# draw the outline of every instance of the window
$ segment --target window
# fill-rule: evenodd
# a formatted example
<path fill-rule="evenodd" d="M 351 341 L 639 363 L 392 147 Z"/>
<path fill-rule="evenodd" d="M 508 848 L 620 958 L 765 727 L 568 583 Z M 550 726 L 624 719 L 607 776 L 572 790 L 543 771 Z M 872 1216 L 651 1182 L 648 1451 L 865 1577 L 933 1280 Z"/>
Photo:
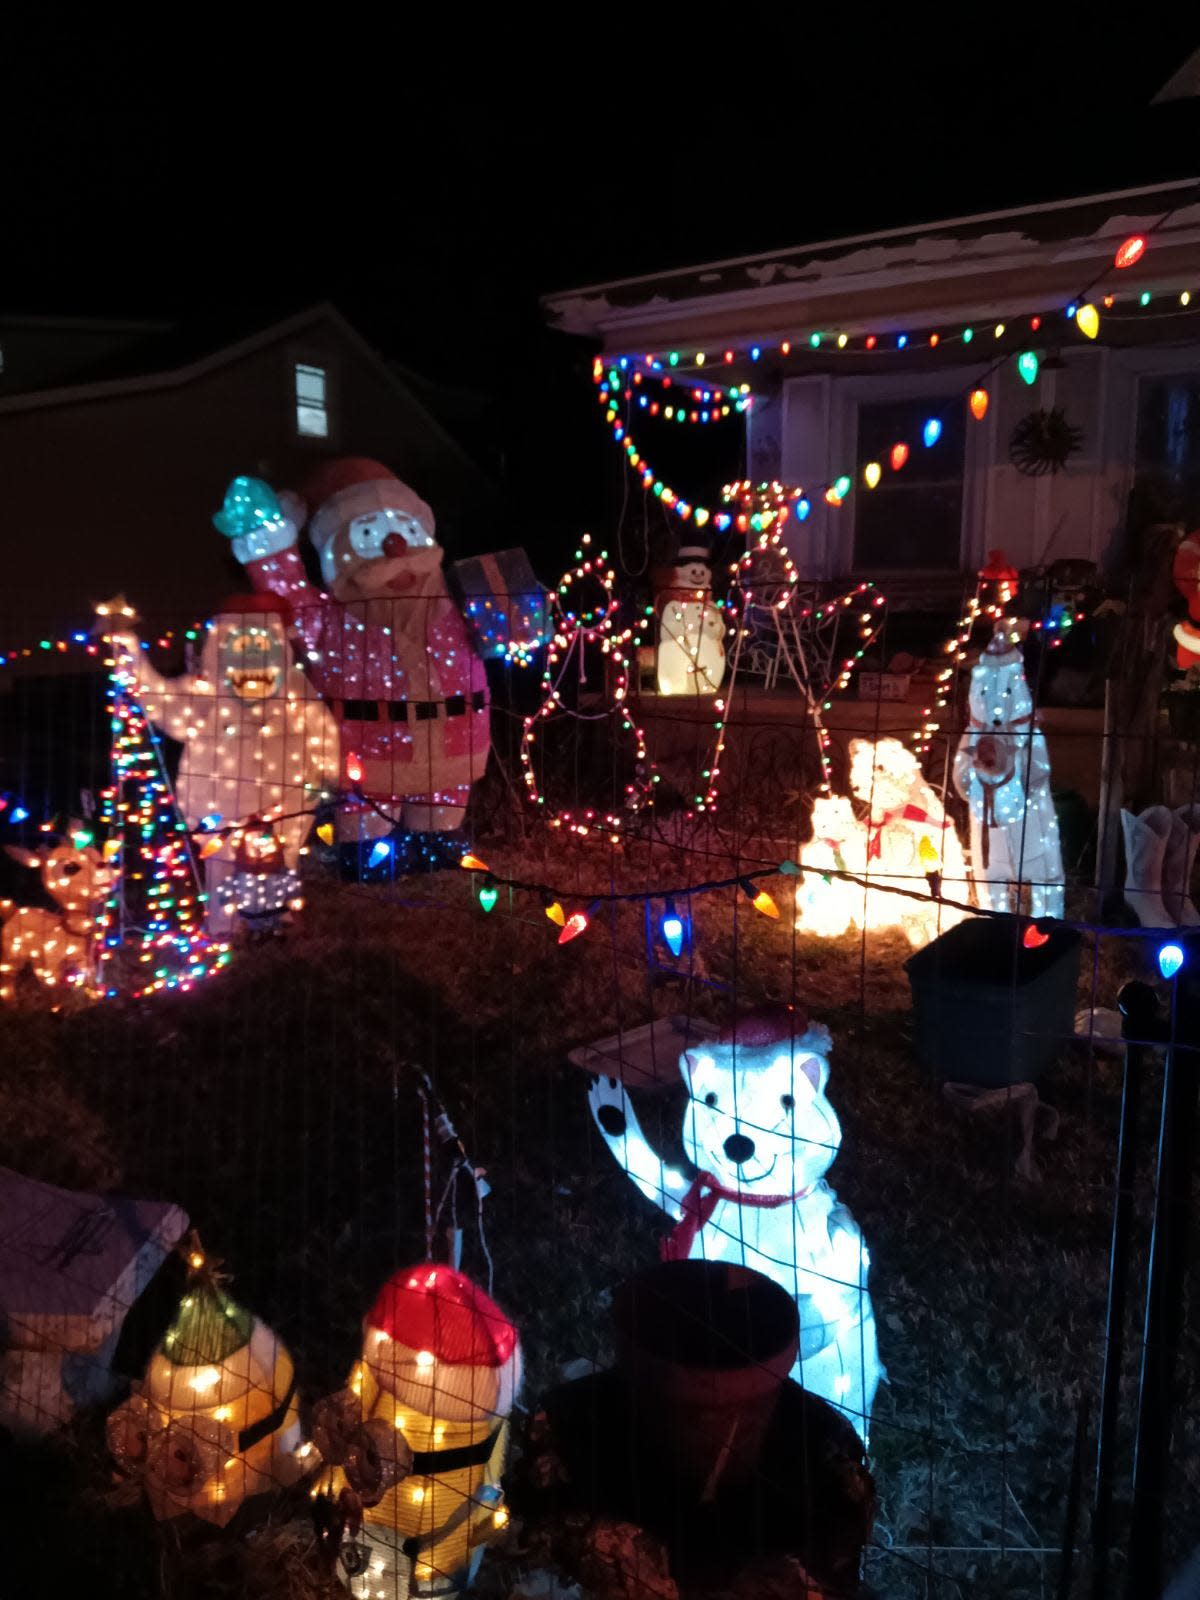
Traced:
<path fill-rule="evenodd" d="M 852 498 L 855 509 L 855 569 L 863 572 L 956 570 L 960 567 L 963 511 L 964 421 L 965 406 L 959 394 L 858 405 L 858 439 L 855 460 L 859 483 Z M 868 462 L 878 462 L 883 469 L 879 486 L 873 491 L 862 485 L 861 473 Z M 909 443 L 909 457 L 899 472 L 890 468 L 891 449 L 899 440 Z M 923 444 L 925 423 L 935 417 L 943 424 L 939 439 L 931 448 Z"/>
<path fill-rule="evenodd" d="M 327 387 L 326 370 L 322 367 L 296 362 L 295 372 L 296 427 L 299 435 L 316 438 L 327 438 L 329 434 L 329 420 L 327 406 Z"/>
<path fill-rule="evenodd" d="M 1139 383 L 1136 446 L 1136 467 L 1141 489 L 1157 509 L 1153 514 L 1163 521 L 1183 520 L 1190 528 L 1200 516 L 1200 373 L 1182 373 L 1177 375 L 1145 377 Z"/>

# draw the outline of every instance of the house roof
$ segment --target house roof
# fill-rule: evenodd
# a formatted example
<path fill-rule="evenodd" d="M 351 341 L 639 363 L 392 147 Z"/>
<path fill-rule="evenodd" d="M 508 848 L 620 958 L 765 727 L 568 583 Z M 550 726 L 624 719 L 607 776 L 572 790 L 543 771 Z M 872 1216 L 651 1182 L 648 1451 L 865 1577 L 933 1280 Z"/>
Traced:
<path fill-rule="evenodd" d="M 0 416 L 40 409 L 97 402 L 113 398 L 180 387 L 256 351 L 301 335 L 320 325 L 332 331 L 359 354 L 387 384 L 425 412 L 429 426 L 476 474 L 480 470 L 463 448 L 442 426 L 395 365 L 385 361 L 331 302 L 321 302 L 263 326 L 262 314 L 249 310 L 235 317 L 196 321 L 177 327 L 160 324 L 138 324 L 138 330 L 159 332 L 162 336 L 119 351 L 88 368 L 85 378 L 66 385 L 14 394 L 0 399 Z M 32 319 L 64 326 L 63 319 Z"/>
<path fill-rule="evenodd" d="M 1111 262 L 1114 242 L 1136 231 L 1153 233 L 1153 249 L 1122 279 L 1128 288 L 1140 279 L 1157 285 L 1200 288 L 1200 177 L 1152 186 L 819 241 L 792 248 L 727 259 L 550 294 L 542 298 L 547 317 L 562 330 L 600 338 L 609 352 L 658 348 L 679 340 L 702 342 L 737 333 L 783 336 L 836 314 L 840 326 L 852 327 L 856 318 L 870 318 L 872 327 L 904 326 L 915 314 L 984 316 L 997 305 L 1013 311 L 1045 309 L 1048 297 L 1068 300 Z"/>

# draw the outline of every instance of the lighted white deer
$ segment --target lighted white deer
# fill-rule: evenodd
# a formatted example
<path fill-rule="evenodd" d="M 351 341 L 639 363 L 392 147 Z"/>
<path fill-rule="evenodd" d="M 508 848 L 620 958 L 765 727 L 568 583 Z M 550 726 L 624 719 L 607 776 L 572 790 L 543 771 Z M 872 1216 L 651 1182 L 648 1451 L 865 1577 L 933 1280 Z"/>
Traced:
<path fill-rule="evenodd" d="M 8 899 L 0 903 L 0 999 L 12 999 L 16 977 L 28 967 L 42 984 L 50 988 L 84 983 L 93 960 L 91 947 L 96 918 L 112 882 L 112 873 L 95 847 L 60 843 L 32 851 L 9 845 L 6 852 L 22 865 L 39 873 L 44 888 L 57 905 L 57 911 L 31 906 L 18 906 Z"/>

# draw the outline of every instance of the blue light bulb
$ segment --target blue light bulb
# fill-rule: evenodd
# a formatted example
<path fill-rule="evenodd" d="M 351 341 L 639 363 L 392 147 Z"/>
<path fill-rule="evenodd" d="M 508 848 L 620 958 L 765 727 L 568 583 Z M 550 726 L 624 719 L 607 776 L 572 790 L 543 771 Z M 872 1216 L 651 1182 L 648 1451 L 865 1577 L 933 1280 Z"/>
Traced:
<path fill-rule="evenodd" d="M 1166 979 L 1172 978 L 1182 967 L 1184 963 L 1184 951 L 1180 945 L 1173 943 L 1168 943 L 1159 948 L 1157 959 L 1161 974 Z"/>
<path fill-rule="evenodd" d="M 380 840 L 373 845 L 369 858 L 368 865 L 372 867 L 377 866 L 391 854 L 392 847 L 390 841 Z"/>
<path fill-rule="evenodd" d="M 811 504 L 807 498 L 802 497 L 795 502 L 795 514 L 798 520 L 802 522 L 807 518 L 811 510 Z"/>
<path fill-rule="evenodd" d="M 899 349 L 905 348 L 907 343 L 907 335 L 903 334 L 898 336 L 897 345 Z"/>
<path fill-rule="evenodd" d="M 660 922 L 660 933 L 671 954 L 675 957 L 679 957 L 683 947 L 685 935 L 685 924 L 672 903 L 668 902 L 663 916 Z"/>
<path fill-rule="evenodd" d="M 942 422 L 936 418 L 931 418 L 926 421 L 923 431 L 923 439 L 926 447 L 931 447 L 936 444 L 942 433 Z"/>
<path fill-rule="evenodd" d="M 14 824 L 19 823 L 28 819 L 30 815 L 29 811 L 24 807 L 19 805 L 13 809 L 11 816 L 11 820 Z"/>

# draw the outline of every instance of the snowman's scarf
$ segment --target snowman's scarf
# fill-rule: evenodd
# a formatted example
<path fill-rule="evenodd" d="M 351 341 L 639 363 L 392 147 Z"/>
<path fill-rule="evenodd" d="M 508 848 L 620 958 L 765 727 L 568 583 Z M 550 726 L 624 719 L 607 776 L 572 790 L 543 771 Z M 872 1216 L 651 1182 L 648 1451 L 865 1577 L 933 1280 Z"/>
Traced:
<path fill-rule="evenodd" d="M 880 820 L 871 825 L 867 857 L 868 861 L 882 858 L 882 834 L 884 830 L 898 820 L 912 821 L 926 823 L 932 826 L 942 826 L 923 809 L 911 803 L 902 807 L 885 813 Z"/>
<path fill-rule="evenodd" d="M 719 1201 L 726 1200 L 741 1206 L 764 1209 L 775 1209 L 795 1203 L 812 1192 L 811 1187 L 791 1194 L 773 1195 L 759 1195 L 724 1188 L 709 1173 L 699 1173 L 681 1202 L 682 1217 L 671 1233 L 660 1241 L 660 1259 L 665 1262 L 687 1260 L 698 1234 L 711 1218 Z"/>

